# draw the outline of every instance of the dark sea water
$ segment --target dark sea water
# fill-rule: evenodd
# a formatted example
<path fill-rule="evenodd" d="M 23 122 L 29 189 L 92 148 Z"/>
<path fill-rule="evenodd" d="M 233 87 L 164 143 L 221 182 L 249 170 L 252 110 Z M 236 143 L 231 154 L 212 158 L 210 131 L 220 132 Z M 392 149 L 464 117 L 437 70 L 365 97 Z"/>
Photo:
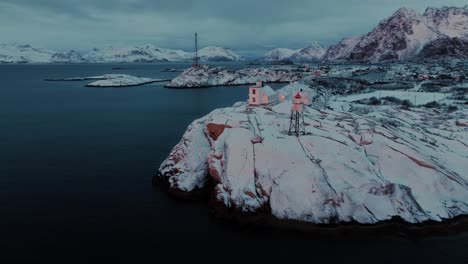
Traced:
<path fill-rule="evenodd" d="M 124 65 L 136 69 L 112 70 L 116 65 L 0 65 L 0 263 L 33 262 L 89 263 L 94 262 L 160 263 L 205 260 L 219 263 L 238 262 L 305 263 L 439 263 L 468 263 L 468 233 L 441 237 L 407 238 L 401 236 L 326 238 L 296 232 L 244 227 L 215 220 L 210 215 L 209 209 L 205 204 L 177 202 L 151 185 L 151 179 L 159 165 L 178 141 L 191 121 L 204 115 L 216 108 L 228 106 L 247 97 L 247 86 L 183 90 L 167 89 L 158 84 L 126 88 L 85 88 L 86 82 L 47 82 L 42 79 L 97 75 L 109 73 L 125 73 L 157 78 L 175 77 L 178 73 L 161 73 L 162 69 L 188 67 L 182 64 L 149 64 L 143 65 Z"/>

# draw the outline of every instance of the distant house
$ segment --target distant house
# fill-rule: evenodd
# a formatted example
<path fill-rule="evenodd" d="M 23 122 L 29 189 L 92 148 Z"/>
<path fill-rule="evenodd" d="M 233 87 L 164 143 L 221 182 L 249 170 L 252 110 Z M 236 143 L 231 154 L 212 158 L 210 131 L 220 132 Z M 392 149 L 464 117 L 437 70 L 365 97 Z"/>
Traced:
<path fill-rule="evenodd" d="M 316 70 L 312 72 L 312 75 L 318 77 L 326 76 L 326 74 L 321 70 Z"/>
<path fill-rule="evenodd" d="M 275 91 L 269 86 L 263 86 L 263 82 L 257 82 L 256 85 L 250 86 L 249 89 L 249 105 L 255 106 L 258 105 L 264 105 L 284 100 L 284 96 L 279 93 Z"/>
<path fill-rule="evenodd" d="M 418 77 L 419 80 L 429 80 L 430 79 L 429 75 L 425 74 L 420 74 Z"/>

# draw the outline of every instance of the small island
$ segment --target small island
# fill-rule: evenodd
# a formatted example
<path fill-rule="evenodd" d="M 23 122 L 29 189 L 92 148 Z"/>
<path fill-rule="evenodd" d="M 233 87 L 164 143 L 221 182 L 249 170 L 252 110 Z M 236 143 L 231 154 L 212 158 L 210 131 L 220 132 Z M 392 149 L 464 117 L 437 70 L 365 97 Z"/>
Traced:
<path fill-rule="evenodd" d="M 165 79 L 157 79 L 133 76 L 125 74 L 106 74 L 100 76 L 82 77 L 62 78 L 50 79 L 46 79 L 46 81 L 82 81 L 91 80 L 95 81 L 85 85 L 88 87 L 122 87 L 139 86 L 151 83 L 160 82 L 166 82 L 171 80 Z"/>
<path fill-rule="evenodd" d="M 237 218 L 254 216 L 261 219 L 273 219 L 280 222 L 296 222 L 312 224 L 339 224 L 354 223 L 368 225 L 397 220 L 410 224 L 444 221 L 468 214 L 468 175 L 466 171 L 468 162 L 467 109 L 463 108 L 453 112 L 428 110 L 424 108 L 410 108 L 389 104 L 376 106 L 362 105 L 336 100 L 340 97 L 328 98 L 306 84 L 294 83 L 276 91 L 260 85 L 250 87 L 249 102 L 239 102 L 230 107 L 215 110 L 191 124 L 180 141 L 161 165 L 154 181 L 167 183 L 171 194 L 188 197 L 202 190 L 209 192 L 214 210 L 221 215 Z M 301 104 L 300 131 L 291 131 L 298 98 L 304 98 Z M 329 107 L 318 107 L 318 101 Z"/>

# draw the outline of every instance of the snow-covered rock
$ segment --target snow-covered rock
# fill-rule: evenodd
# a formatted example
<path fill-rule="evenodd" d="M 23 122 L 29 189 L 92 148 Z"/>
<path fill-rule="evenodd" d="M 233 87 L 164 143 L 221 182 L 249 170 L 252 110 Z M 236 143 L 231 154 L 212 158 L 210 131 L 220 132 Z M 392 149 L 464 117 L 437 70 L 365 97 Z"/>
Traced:
<path fill-rule="evenodd" d="M 201 61 L 238 61 L 245 60 L 243 57 L 237 54 L 233 51 L 230 49 L 223 47 L 209 46 L 199 50 L 198 55 L 199 56 Z M 193 55 L 191 55 L 192 59 Z"/>
<path fill-rule="evenodd" d="M 251 84 L 258 81 L 267 82 L 288 82 L 300 80 L 302 75 L 281 70 L 262 68 L 250 68 L 250 67 L 237 70 L 233 70 L 222 67 L 213 67 L 205 65 L 202 65 L 198 67 L 191 67 L 172 80 L 166 87 L 175 88 L 205 87 L 214 86 L 223 86 L 236 85 Z"/>
<path fill-rule="evenodd" d="M 289 59 L 293 61 L 303 62 L 319 60 L 323 57 L 326 51 L 325 47 L 317 42 L 311 42 L 310 44 L 291 55 Z"/>
<path fill-rule="evenodd" d="M 266 53 L 262 58 L 262 60 L 267 61 L 280 61 L 285 59 L 289 59 L 293 54 L 299 51 L 300 50 L 296 50 L 285 48 L 277 48 Z"/>
<path fill-rule="evenodd" d="M 159 168 L 159 177 L 169 181 L 171 190 L 189 192 L 205 186 L 210 179 L 215 185 L 212 196 L 217 209 L 232 209 L 236 212 L 250 214 L 254 213 L 265 214 L 281 220 L 295 220 L 314 223 L 355 222 L 367 224 L 376 223 L 398 217 L 410 223 L 418 223 L 430 220 L 440 221 L 468 213 L 468 166 L 468 127 L 455 125 L 457 119 L 466 119 L 467 109 L 463 109 L 449 115 L 423 110 L 406 111 L 396 107 L 382 106 L 374 108 L 366 114 L 328 110 L 320 111 L 310 107 L 305 108 L 306 135 L 297 137 L 288 135 L 291 101 L 288 99 L 281 103 L 264 107 L 250 107 L 243 103 L 238 103 L 231 107 L 215 110 L 206 116 L 193 122 L 182 138 Z M 295 89 L 283 89 L 282 93 L 291 93 Z M 261 144 L 253 139 L 262 138 Z M 210 131 L 215 126 L 217 134 Z"/>
<path fill-rule="evenodd" d="M 352 102 L 367 99 L 374 97 L 375 98 L 379 98 L 392 97 L 396 98 L 400 100 L 409 100 L 412 104 L 417 105 L 423 105 L 435 101 L 441 101 L 447 98 L 447 94 L 435 92 L 421 92 L 409 91 L 387 90 L 380 90 L 382 91 L 377 91 L 365 93 L 361 93 L 336 97 L 336 101 L 348 102 Z"/>

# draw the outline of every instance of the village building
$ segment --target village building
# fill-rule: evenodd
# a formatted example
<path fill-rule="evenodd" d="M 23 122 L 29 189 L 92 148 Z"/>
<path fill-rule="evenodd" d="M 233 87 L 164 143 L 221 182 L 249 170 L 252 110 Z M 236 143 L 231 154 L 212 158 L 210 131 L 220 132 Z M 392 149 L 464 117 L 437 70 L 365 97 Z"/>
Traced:
<path fill-rule="evenodd" d="M 284 100 L 284 96 L 274 90 L 269 86 L 264 86 L 262 82 L 258 81 L 255 85 L 249 87 L 249 97 L 248 102 L 250 106 L 266 105 L 271 103 L 278 102 Z"/>

